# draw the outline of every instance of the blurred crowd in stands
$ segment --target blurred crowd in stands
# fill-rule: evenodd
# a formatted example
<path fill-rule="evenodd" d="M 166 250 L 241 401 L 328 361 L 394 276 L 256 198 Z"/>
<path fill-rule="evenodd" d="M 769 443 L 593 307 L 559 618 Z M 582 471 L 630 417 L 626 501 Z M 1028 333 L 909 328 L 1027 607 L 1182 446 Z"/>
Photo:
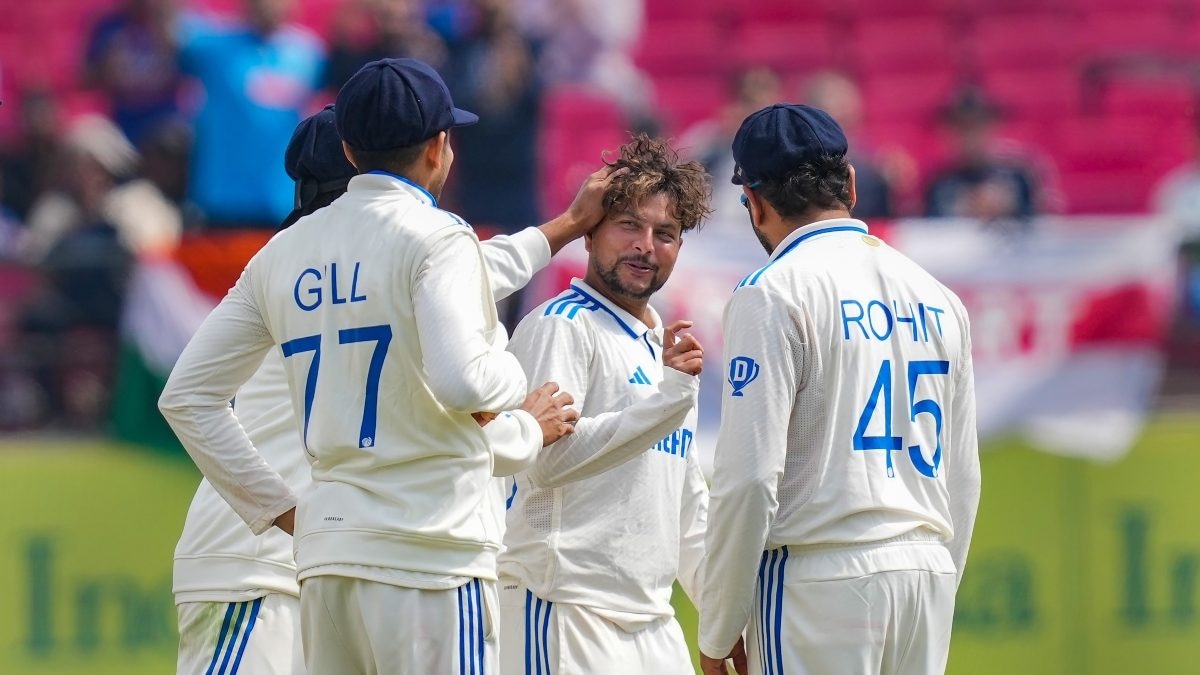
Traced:
<path fill-rule="evenodd" d="M 869 221 L 914 216 L 971 218 L 1022 223 L 1039 214 L 1073 212 L 1051 155 L 1033 143 L 1004 138 L 1007 105 L 975 78 L 957 78 L 922 124 L 942 135 L 944 150 L 934 162 L 899 141 L 864 132 L 865 103 L 860 81 L 841 68 L 817 67 L 784 73 L 769 55 L 760 63 L 740 62 L 721 73 L 727 89 L 687 120 L 669 114 L 690 91 L 659 81 L 641 63 L 654 60 L 648 45 L 678 54 L 691 33 L 649 35 L 644 0 L 249 0 L 232 1 L 116 0 L 92 3 L 74 90 L 90 92 L 100 105 L 65 111 L 60 88 L 29 78 L 3 88 L 17 95 L 0 109 L 9 119 L 0 158 L 0 259 L 38 271 L 37 283 L 7 322 L 18 339 L 6 340 L 0 363 L 31 363 L 15 385 L 9 373 L 0 384 L 0 428 L 94 427 L 102 417 L 111 366 L 86 365 L 113 353 L 123 294 L 131 267 L 139 257 L 169 255 L 190 232 L 275 228 L 291 209 L 293 187 L 282 166 L 283 151 L 297 122 L 333 99 L 339 86 L 365 62 L 390 55 L 418 57 L 440 69 L 460 106 L 479 113 L 481 123 L 455 131 L 456 165 L 443 204 L 486 232 L 513 231 L 538 222 L 554 199 L 543 192 L 562 181 L 545 152 L 544 102 L 556 91 L 581 90 L 612 105 L 622 130 L 667 133 L 714 174 L 715 228 L 742 223 L 728 148 L 734 131 L 747 113 L 779 100 L 804 101 L 829 110 L 847 130 L 858 183 L 857 215 Z M 1169 175 L 1146 210 L 1155 209 L 1179 219 L 1192 239 L 1200 239 L 1200 163 L 1191 163 Z M 16 70 L 0 50 L 0 78 Z M 303 10 L 310 13 L 307 27 L 295 22 Z M 688 15 L 671 24 L 688 27 Z M 728 32 L 726 40 L 752 38 Z"/>

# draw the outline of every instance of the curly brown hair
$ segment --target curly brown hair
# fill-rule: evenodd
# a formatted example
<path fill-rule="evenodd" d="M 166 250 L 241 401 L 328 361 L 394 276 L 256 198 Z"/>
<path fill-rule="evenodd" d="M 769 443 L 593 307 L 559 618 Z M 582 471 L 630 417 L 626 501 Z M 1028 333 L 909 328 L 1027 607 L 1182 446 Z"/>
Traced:
<path fill-rule="evenodd" d="M 613 179 L 604 197 L 603 205 L 606 213 L 610 215 L 641 204 L 646 199 L 657 194 L 666 194 L 671 203 L 671 216 L 680 223 L 682 233 L 697 228 L 702 220 L 713 212 L 710 206 L 711 178 L 700 163 L 695 161 L 681 162 L 678 154 L 665 139 L 652 138 L 645 134 L 638 134 L 618 149 L 618 158 L 613 161 L 604 160 L 606 165 L 619 169 L 628 167 L 631 171 Z"/>

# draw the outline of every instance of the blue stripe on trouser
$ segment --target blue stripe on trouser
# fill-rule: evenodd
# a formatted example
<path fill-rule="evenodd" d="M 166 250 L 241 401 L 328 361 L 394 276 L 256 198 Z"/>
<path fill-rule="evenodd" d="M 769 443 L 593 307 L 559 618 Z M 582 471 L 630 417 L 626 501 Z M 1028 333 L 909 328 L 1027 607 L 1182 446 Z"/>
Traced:
<path fill-rule="evenodd" d="M 540 639 L 535 638 L 535 657 L 536 675 L 543 675 L 543 660 L 541 654 L 542 648 Z M 543 606 L 543 602 L 540 598 L 536 598 L 534 614 L 534 632 L 535 636 L 539 635 L 538 626 L 541 620 L 541 615 Z"/>
<path fill-rule="evenodd" d="M 468 610 L 467 621 L 469 629 L 466 639 L 467 640 L 466 647 L 468 651 L 468 658 L 470 665 L 470 675 L 476 675 L 477 671 L 476 655 L 476 651 L 474 647 L 474 641 L 477 628 L 477 606 L 476 599 L 472 591 L 471 581 L 463 587 L 467 600 L 467 606 Z"/>
<path fill-rule="evenodd" d="M 543 618 L 543 622 L 540 641 L 541 647 L 541 654 L 545 664 L 545 669 L 546 675 L 551 675 L 550 661 L 549 657 L 548 640 L 548 632 L 550 620 L 550 614 L 554 604 L 546 600 L 546 609 Z"/>
<path fill-rule="evenodd" d="M 554 603 L 540 599 L 533 595 L 531 591 L 527 590 L 525 606 L 525 675 L 551 675 L 548 647 L 548 633 L 550 612 Z"/>
<path fill-rule="evenodd" d="M 206 671 L 205 675 L 213 675 L 223 645 L 228 631 L 236 603 L 229 603 L 221 628 L 218 641 L 210 664 Z"/>
<path fill-rule="evenodd" d="M 776 570 L 778 559 L 778 551 L 771 551 L 767 569 L 767 582 L 764 593 L 764 610 L 762 626 L 766 655 L 766 667 L 763 672 L 767 675 L 776 675 L 774 661 L 771 656 L 776 636 L 771 629 L 772 625 L 773 601 L 776 579 Z"/>
<path fill-rule="evenodd" d="M 263 598 L 258 598 L 253 601 L 250 614 L 237 655 L 233 663 L 230 675 L 236 675 L 241 662 L 252 632 L 256 624 L 256 620 L 263 600 Z"/>
<path fill-rule="evenodd" d="M 778 578 L 776 584 L 775 615 L 774 631 L 775 645 L 776 675 L 784 675 L 782 652 L 781 626 L 782 620 L 783 588 L 788 549 L 785 547 L 781 549 L 782 555 L 778 568 Z"/>
<path fill-rule="evenodd" d="M 481 582 L 476 578 L 457 589 L 459 613 L 458 617 L 459 639 L 459 675 L 485 675 L 485 644 L 484 621 L 481 594 Z"/>
<path fill-rule="evenodd" d="M 481 597 L 481 583 L 477 578 L 474 582 L 476 609 L 478 617 L 477 624 L 477 647 L 479 663 L 479 675 L 485 675 L 485 643 L 484 618 Z"/>
<path fill-rule="evenodd" d="M 238 603 L 238 611 L 236 617 L 233 622 L 233 628 L 230 639 L 227 643 L 224 655 L 217 671 L 218 675 L 225 675 L 226 668 L 229 664 L 233 654 L 235 644 L 242 629 L 248 603 Z"/>
<path fill-rule="evenodd" d="M 525 611 L 525 675 L 531 675 L 532 664 L 533 646 L 531 623 L 532 594 L 530 590 L 526 590 Z"/>
<path fill-rule="evenodd" d="M 467 675 L 466 666 L 465 640 L 464 621 L 463 592 L 462 587 L 458 587 L 458 626 L 459 648 L 459 675 Z"/>
<path fill-rule="evenodd" d="M 760 563 L 758 574 L 758 586 L 757 590 L 758 602 L 758 648 L 760 659 L 760 668 L 764 675 L 767 671 L 766 658 L 765 622 L 766 572 L 769 552 L 764 551 Z"/>

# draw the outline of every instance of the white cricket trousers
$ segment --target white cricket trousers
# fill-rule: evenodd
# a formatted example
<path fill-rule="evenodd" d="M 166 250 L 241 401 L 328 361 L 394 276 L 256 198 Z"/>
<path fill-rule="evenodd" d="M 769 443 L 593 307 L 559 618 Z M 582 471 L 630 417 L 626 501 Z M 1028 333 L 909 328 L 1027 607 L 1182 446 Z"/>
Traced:
<path fill-rule="evenodd" d="M 305 675 L 300 636 L 300 603 L 298 598 L 285 594 L 271 593 L 248 602 L 188 602 L 177 605 L 180 638 L 177 662 L 177 675 Z"/>
<path fill-rule="evenodd" d="M 494 675 L 497 671 L 497 654 L 495 582 L 475 579 L 460 587 L 447 590 L 424 590 L 340 576 L 316 576 L 301 582 L 302 631 L 305 661 L 309 672 L 318 675 Z"/>
<path fill-rule="evenodd" d="M 746 638 L 750 675 L 939 675 L 946 671 L 957 583 L 954 572 L 917 570 L 875 572 L 849 578 L 815 580 L 796 573 L 806 554 L 789 553 L 788 547 L 765 552 L 760 566 L 753 613 Z M 856 553 L 844 553 L 851 568 Z"/>
<path fill-rule="evenodd" d="M 500 636 L 500 675 L 695 675 L 691 659 L 682 630 L 674 617 L 665 617 L 635 631 L 629 631 L 581 606 L 543 600 L 510 579 L 502 579 L 500 594 L 501 631 Z"/>

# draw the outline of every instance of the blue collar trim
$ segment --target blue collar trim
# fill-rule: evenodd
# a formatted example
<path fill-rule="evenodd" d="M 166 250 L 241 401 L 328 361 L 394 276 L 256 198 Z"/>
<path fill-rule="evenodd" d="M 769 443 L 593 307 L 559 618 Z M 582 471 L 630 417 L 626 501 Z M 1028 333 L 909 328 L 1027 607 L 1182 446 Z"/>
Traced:
<path fill-rule="evenodd" d="M 637 340 L 640 336 L 608 306 L 605 302 L 594 297 L 574 284 L 571 284 L 571 288 L 585 298 L 595 303 L 601 309 L 608 313 L 631 338 Z"/>
<path fill-rule="evenodd" d="M 793 241 L 767 264 L 756 272 L 746 277 L 738 286 L 738 288 L 748 285 L 754 285 L 768 268 L 777 262 L 793 250 L 800 244 L 805 241 L 819 235 L 842 231 L 851 231 L 863 234 L 869 233 L 865 228 L 853 226 L 836 226 L 826 228 L 818 229 L 803 235 Z"/>
<path fill-rule="evenodd" d="M 430 201 L 433 207 L 438 208 L 438 201 L 428 190 L 403 176 L 382 170 L 373 170 L 368 172 L 369 174 L 382 175 L 394 178 L 413 187 L 425 195 Z"/>

